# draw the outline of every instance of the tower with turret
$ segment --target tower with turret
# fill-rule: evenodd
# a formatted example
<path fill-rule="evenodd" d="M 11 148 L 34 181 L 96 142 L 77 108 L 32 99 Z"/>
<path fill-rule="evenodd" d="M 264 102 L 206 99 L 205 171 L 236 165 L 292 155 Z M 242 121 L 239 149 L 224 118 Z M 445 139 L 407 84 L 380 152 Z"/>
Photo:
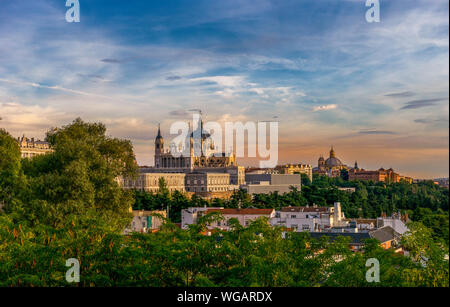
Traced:
<path fill-rule="evenodd" d="M 160 166 L 161 168 L 161 157 L 164 153 L 164 140 L 161 134 L 160 127 L 160 125 L 158 125 L 158 132 L 155 141 L 155 167 L 159 168 Z"/>

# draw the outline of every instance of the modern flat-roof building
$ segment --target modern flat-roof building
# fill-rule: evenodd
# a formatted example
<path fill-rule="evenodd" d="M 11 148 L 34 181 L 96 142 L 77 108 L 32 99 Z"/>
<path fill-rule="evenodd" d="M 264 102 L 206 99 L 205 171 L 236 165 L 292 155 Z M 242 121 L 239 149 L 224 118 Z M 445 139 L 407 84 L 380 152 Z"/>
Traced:
<path fill-rule="evenodd" d="M 245 175 L 246 184 L 241 186 L 241 188 L 247 191 L 250 195 L 257 194 L 267 194 L 276 192 L 282 194 L 290 192 L 292 187 L 296 188 L 297 190 L 301 190 L 301 174 L 254 174 L 250 173 Z"/>

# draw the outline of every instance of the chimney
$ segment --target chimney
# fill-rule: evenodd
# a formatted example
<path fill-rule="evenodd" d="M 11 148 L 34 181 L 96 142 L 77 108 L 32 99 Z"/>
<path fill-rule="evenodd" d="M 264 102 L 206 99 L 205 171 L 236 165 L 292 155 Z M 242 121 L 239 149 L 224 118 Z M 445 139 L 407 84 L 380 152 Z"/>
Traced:
<path fill-rule="evenodd" d="M 336 221 L 340 221 L 341 219 L 341 207 L 340 202 L 335 202 L 334 205 L 334 217 Z"/>

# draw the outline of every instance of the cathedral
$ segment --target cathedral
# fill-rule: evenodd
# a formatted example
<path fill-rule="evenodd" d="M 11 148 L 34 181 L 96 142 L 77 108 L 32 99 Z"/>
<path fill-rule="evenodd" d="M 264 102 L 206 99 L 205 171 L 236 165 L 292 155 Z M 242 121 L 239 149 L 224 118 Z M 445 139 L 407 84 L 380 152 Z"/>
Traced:
<path fill-rule="evenodd" d="M 184 146 L 176 146 L 176 144 L 170 144 L 170 149 L 165 150 L 164 143 L 164 138 L 162 137 L 160 127 L 158 127 L 158 132 L 155 141 L 155 153 L 154 157 L 155 163 L 155 168 L 165 169 L 166 168 L 179 168 L 192 170 L 195 167 L 227 167 L 236 165 L 236 159 L 234 154 L 219 153 L 215 152 L 216 149 L 214 143 L 210 137 L 209 133 L 203 130 L 203 122 L 200 122 L 196 130 L 189 133 L 187 138 L 186 138 Z"/>
<path fill-rule="evenodd" d="M 333 147 L 331 147 L 329 158 L 325 160 L 323 156 L 321 156 L 318 160 L 318 166 L 313 169 L 313 173 L 324 175 L 328 175 L 330 177 L 336 177 L 340 176 L 341 169 L 342 170 L 348 170 L 351 168 L 344 164 L 343 164 L 339 158 L 337 158 Z"/>

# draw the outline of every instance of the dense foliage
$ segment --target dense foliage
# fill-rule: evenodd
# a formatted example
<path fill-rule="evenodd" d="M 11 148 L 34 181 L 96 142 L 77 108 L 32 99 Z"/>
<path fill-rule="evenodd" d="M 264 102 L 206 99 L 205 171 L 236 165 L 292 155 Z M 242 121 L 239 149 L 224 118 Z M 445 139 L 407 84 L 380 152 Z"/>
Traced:
<path fill-rule="evenodd" d="M 202 225 L 196 225 L 188 230 L 182 230 L 168 222 L 155 234 L 135 234 L 128 236 L 106 232 L 99 227 L 93 227 L 87 231 L 74 222 L 60 229 L 49 228 L 38 230 L 14 224 L 6 215 L 0 218 L 0 235 L 2 239 L 0 246 L 0 286 L 67 286 L 65 279 L 65 261 L 69 258 L 78 258 L 81 264 L 81 278 L 79 286 L 292 286 L 448 286 L 448 261 L 443 261 L 443 252 L 426 233 L 414 232 L 408 242 L 414 256 L 425 252 L 429 259 L 426 267 L 403 255 L 381 249 L 376 241 L 368 240 L 365 253 L 352 253 L 348 247 L 346 238 L 330 243 L 325 239 L 320 241 L 311 240 L 308 233 L 291 233 L 283 240 L 280 228 L 271 228 L 265 219 L 257 220 L 248 227 L 242 228 L 236 222 L 234 230 L 226 232 L 215 232 L 210 237 L 202 234 Z M 380 263 L 380 283 L 370 283 L 366 281 L 366 260 L 375 257 Z"/>
<path fill-rule="evenodd" d="M 108 137 L 103 124 L 90 124 L 77 119 L 71 125 L 49 131 L 47 137 L 55 152 L 21 161 L 17 143 L 6 131 L 0 130 L 0 271 L 0 286 L 441 286 L 448 286 L 448 260 L 443 259 L 449 248 L 438 240 L 448 235 L 448 191 L 439 190 L 433 185 L 402 185 L 385 186 L 362 183 L 335 182 L 326 178 L 318 178 L 312 183 L 306 182 L 302 192 L 294 191 L 285 195 L 257 195 L 253 200 L 243 191 L 236 192 L 231 199 L 206 201 L 195 196 L 190 199 L 178 192 L 169 193 L 163 180 L 160 181 L 160 191 L 156 194 L 134 191 L 134 195 L 120 188 L 116 180 L 118 176 L 132 177 L 137 173 L 131 142 Z M 197 224 L 184 231 L 172 223 L 180 220 L 181 209 L 191 206 L 260 207 L 277 208 L 288 205 L 304 205 L 309 204 L 328 205 L 337 200 L 342 202 L 348 216 L 369 216 L 391 210 L 411 210 L 411 218 L 416 221 L 408 226 L 412 229 L 402 240 L 410 252 L 410 258 L 381 248 L 378 241 L 368 240 L 363 253 L 352 253 L 348 247 L 348 241 L 342 237 L 332 243 L 325 239 L 317 241 L 310 238 L 308 233 L 289 233 L 283 238 L 283 229 L 269 226 L 268 221 L 262 218 L 244 228 L 236 221 L 230 221 L 234 229 L 228 232 L 214 231 L 211 236 L 203 235 L 209 222 L 223 218 L 218 214 L 203 216 Z M 128 210 L 133 204 L 136 209 L 169 209 L 170 215 L 158 233 L 123 236 L 122 231 L 131 220 Z M 69 284 L 65 278 L 68 258 L 77 258 L 81 266 L 81 283 Z M 380 283 L 366 282 L 366 261 L 371 257 L 380 261 Z M 356 185 L 357 191 L 352 194 L 335 189 L 340 184 Z M 441 227 L 446 221 L 447 229 Z M 384 202 L 383 197 L 391 201 Z"/>
<path fill-rule="evenodd" d="M 250 207 L 279 209 L 288 206 L 304 206 L 309 205 L 332 206 L 334 202 L 340 202 L 345 216 L 349 218 L 373 218 L 380 217 L 383 213 L 389 216 L 396 212 L 407 214 L 413 221 L 420 222 L 431 229 L 434 239 L 448 246 L 449 236 L 449 217 L 448 213 L 449 199 L 449 190 L 438 186 L 431 181 L 425 181 L 414 184 L 403 182 L 390 184 L 359 181 L 347 181 L 340 178 L 331 178 L 324 176 L 315 176 L 312 184 L 309 180 L 304 181 L 301 192 L 294 189 L 283 195 L 276 193 L 254 195 L 252 199 L 244 190 L 235 192 L 229 200 L 219 199 L 207 201 L 195 196 L 190 199 L 185 195 L 179 192 L 175 192 L 170 195 L 166 193 L 150 193 L 143 191 L 135 191 L 135 198 L 134 209 L 156 210 L 165 209 L 169 203 L 171 221 L 180 222 L 180 210 L 190 207 L 217 206 L 228 208 L 237 208 L 239 203 L 244 208 Z M 355 188 L 355 192 L 347 192 L 338 188 L 348 187 Z"/>

